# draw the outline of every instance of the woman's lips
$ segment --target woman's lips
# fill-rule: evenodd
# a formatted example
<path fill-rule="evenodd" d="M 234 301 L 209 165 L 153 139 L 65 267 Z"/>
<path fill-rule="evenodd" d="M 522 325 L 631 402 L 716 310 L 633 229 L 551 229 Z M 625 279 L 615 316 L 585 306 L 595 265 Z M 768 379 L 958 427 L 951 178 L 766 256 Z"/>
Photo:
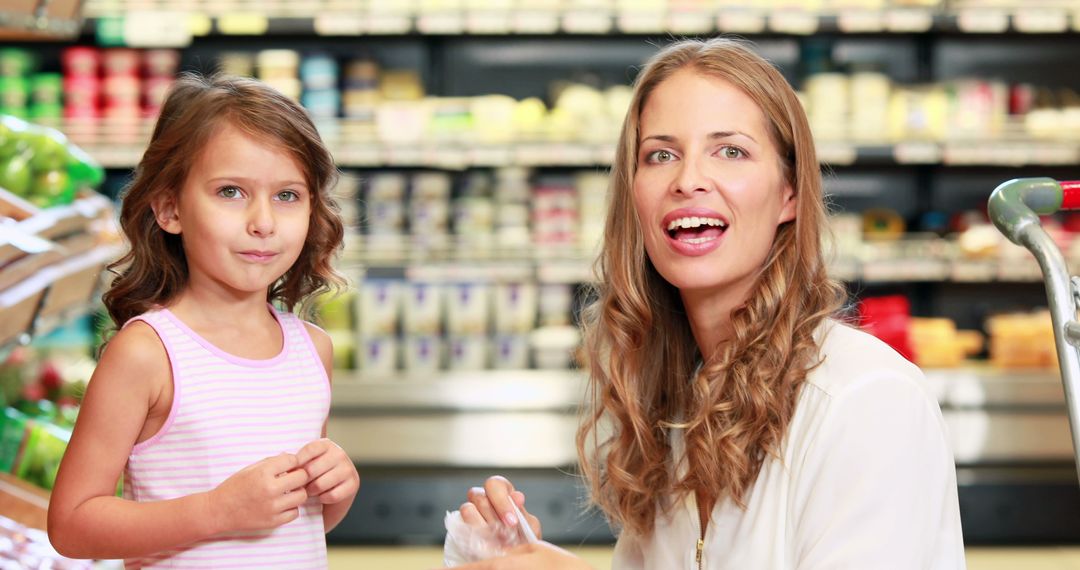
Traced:
<path fill-rule="evenodd" d="M 716 211 L 705 208 L 696 207 L 694 208 L 682 208 L 674 210 L 665 215 L 662 221 L 662 229 L 672 249 L 681 255 L 696 256 L 707 254 L 719 246 L 728 226 L 727 220 Z"/>
<path fill-rule="evenodd" d="M 682 230 L 676 232 L 674 236 L 669 232 L 663 233 L 670 247 L 678 253 L 687 256 L 697 256 L 704 255 L 718 248 L 722 241 L 725 231 L 715 228 L 710 228 L 701 233 L 695 233 Z"/>

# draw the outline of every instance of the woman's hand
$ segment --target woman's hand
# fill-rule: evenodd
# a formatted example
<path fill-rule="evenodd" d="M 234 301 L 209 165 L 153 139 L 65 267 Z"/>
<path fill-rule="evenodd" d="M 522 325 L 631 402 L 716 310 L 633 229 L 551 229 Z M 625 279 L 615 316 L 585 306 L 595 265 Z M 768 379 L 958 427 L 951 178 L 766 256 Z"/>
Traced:
<path fill-rule="evenodd" d="M 528 513 L 525 509 L 525 496 L 521 491 L 516 491 L 510 481 L 501 476 L 494 476 L 487 479 L 483 487 L 473 487 L 467 493 L 468 501 L 459 507 L 462 518 L 467 524 L 477 527 L 487 526 L 497 520 L 501 520 L 504 524 L 510 527 L 517 527 L 518 519 L 511 502 L 515 503 L 520 509 L 537 538 L 541 537 L 541 525 L 538 518 Z"/>
<path fill-rule="evenodd" d="M 584 561 L 563 549 L 543 541 L 519 546 L 512 549 L 504 556 L 455 567 L 460 570 L 593 570 Z"/>

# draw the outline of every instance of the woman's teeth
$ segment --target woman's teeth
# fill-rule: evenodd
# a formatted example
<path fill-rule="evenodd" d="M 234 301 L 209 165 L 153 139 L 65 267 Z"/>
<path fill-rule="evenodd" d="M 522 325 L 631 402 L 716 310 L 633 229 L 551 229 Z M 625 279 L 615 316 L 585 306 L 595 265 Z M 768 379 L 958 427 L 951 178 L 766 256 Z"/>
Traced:
<path fill-rule="evenodd" d="M 667 230 L 672 231 L 678 229 L 688 229 L 697 228 L 703 226 L 715 226 L 724 229 L 728 226 L 724 221 L 718 218 L 698 217 L 685 217 L 672 220 L 668 225 Z"/>

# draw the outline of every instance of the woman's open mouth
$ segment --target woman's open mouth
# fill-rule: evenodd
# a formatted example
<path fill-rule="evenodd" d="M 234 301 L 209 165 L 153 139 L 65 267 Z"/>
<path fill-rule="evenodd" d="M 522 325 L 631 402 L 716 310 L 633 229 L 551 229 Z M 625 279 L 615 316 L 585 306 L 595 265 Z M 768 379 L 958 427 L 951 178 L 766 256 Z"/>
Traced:
<path fill-rule="evenodd" d="M 717 213 L 710 210 L 697 208 L 687 208 L 674 211 L 665 216 L 663 224 L 669 243 L 676 252 L 685 255 L 696 256 L 705 254 L 718 247 L 724 234 L 728 228 L 728 222 Z"/>

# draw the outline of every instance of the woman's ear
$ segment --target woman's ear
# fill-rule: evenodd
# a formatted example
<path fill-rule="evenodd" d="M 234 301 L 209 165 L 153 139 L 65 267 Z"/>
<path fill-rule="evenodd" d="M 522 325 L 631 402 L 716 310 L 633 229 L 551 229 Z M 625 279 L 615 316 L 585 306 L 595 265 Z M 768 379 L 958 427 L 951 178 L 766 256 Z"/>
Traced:
<path fill-rule="evenodd" d="M 797 206 L 797 199 L 790 184 L 785 184 L 782 193 L 783 204 L 778 217 L 777 224 L 778 225 L 794 220 L 796 216 Z"/>
<path fill-rule="evenodd" d="M 174 196 L 170 191 L 162 194 L 151 202 L 151 207 L 157 223 L 161 229 L 168 233 L 177 235 L 181 234 L 181 226 L 178 214 L 176 200 Z"/>

